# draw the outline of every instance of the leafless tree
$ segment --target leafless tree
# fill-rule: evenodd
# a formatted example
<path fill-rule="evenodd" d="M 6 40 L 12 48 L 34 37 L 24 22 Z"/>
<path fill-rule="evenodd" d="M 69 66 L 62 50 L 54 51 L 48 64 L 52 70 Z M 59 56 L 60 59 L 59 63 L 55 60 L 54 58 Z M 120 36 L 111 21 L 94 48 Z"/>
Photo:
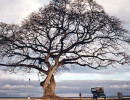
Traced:
<path fill-rule="evenodd" d="M 38 71 L 41 74 L 46 76 L 45 80 L 40 84 L 43 88 L 44 92 L 43 98 L 52 98 L 57 97 L 54 92 L 55 88 L 55 83 L 54 74 L 57 70 L 62 68 L 65 69 L 66 67 L 65 65 L 86 66 L 95 69 L 100 69 L 119 64 L 123 65 L 128 63 L 128 54 L 123 49 L 122 44 L 129 45 L 130 38 L 128 32 L 121 26 L 121 21 L 116 18 L 105 13 L 104 9 L 94 1 L 90 0 L 54 0 L 49 3 L 51 4 L 41 8 L 37 12 L 33 12 L 29 17 L 24 20 L 20 26 L 16 25 L 11 25 L 3 23 L 0 23 L 0 66 L 5 66 L 12 71 L 20 69 L 24 69 L 26 71 L 33 69 Z"/>

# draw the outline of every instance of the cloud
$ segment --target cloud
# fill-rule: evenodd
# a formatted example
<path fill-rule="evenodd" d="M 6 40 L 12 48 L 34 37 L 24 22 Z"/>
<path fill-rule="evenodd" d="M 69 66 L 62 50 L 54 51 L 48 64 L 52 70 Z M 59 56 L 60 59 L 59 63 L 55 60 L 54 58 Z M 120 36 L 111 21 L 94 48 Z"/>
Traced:
<path fill-rule="evenodd" d="M 122 92 L 124 96 L 125 95 L 129 95 L 130 91 L 130 80 L 128 81 L 120 80 L 65 80 L 61 81 L 56 81 L 56 89 L 55 91 L 57 95 L 65 97 L 78 97 L 80 91 L 82 94 L 82 96 L 86 97 L 92 97 L 91 88 L 94 87 L 100 86 L 104 87 L 105 93 L 108 96 L 117 96 L 117 92 Z M 6 80 L 2 79 L 0 85 L 0 97 L 18 97 L 27 97 L 29 91 L 31 92 L 31 97 L 42 97 L 43 93 L 42 87 L 38 84 L 41 82 L 37 81 L 31 81 L 31 85 L 30 90 L 28 90 L 28 81 L 22 80 L 16 80 L 10 79 Z"/>
<path fill-rule="evenodd" d="M 127 90 L 125 89 L 130 89 L 130 85 L 125 84 L 123 85 L 113 85 L 109 87 L 112 89 L 124 89 Z"/>
<path fill-rule="evenodd" d="M 61 89 L 78 89 L 79 90 L 81 88 L 77 87 L 73 87 L 63 86 L 59 86 L 56 88 Z"/>
<path fill-rule="evenodd" d="M 22 80 L 7 79 L 1 79 L 0 88 L 0 97 L 26 97 L 28 96 L 28 92 L 31 91 L 31 97 L 35 97 L 33 96 L 38 97 L 42 97 L 42 87 L 38 84 L 41 82 L 35 81 L 31 81 L 30 85 L 30 89 L 29 86 L 29 85 L 28 81 Z"/>
<path fill-rule="evenodd" d="M 30 87 L 31 88 L 35 88 L 33 86 L 25 85 L 13 85 L 7 84 L 3 86 L 3 89 L 12 89 L 10 90 L 15 89 L 26 89 Z"/>
<path fill-rule="evenodd" d="M 39 80 L 39 78 L 37 74 L 37 72 L 33 71 L 33 73 L 27 73 L 22 70 L 16 70 L 18 71 L 14 73 L 8 72 L 6 72 L 2 69 L 7 69 L 7 67 L 6 67 L 1 68 L 0 66 L 0 80 L 11 80 L 9 79 L 17 80 L 21 80 L 28 81 L 30 77 L 32 82 L 32 80 Z"/>
<path fill-rule="evenodd" d="M 20 21 L 24 19 L 26 17 L 32 12 L 38 9 L 41 5 L 39 1 L 37 0 L 0 0 L 0 11 L 1 15 L 0 16 L 0 20 L 1 22 L 12 23 L 20 23 Z"/>
<path fill-rule="evenodd" d="M 124 0 L 126 1 L 122 0 L 117 0 L 119 1 L 115 0 L 95 0 L 104 7 L 106 12 L 110 14 L 110 15 L 117 16 L 115 17 L 119 18 L 126 23 L 129 23 L 130 25 L 130 21 L 129 17 L 130 19 L 130 13 L 129 15 L 130 11 L 129 9 L 130 9 L 129 3 L 130 5 L 130 0 Z"/>
<path fill-rule="evenodd" d="M 117 66 L 116 68 L 112 68 L 112 67 L 105 69 L 101 70 L 97 70 L 91 69 L 87 67 L 83 67 L 75 66 L 77 67 L 72 67 L 69 72 L 66 72 L 61 74 L 57 74 L 57 80 L 56 93 L 61 96 L 70 96 L 68 97 L 74 96 L 78 96 L 79 92 L 82 92 L 83 96 L 90 96 L 92 97 L 91 91 L 91 87 L 99 86 L 103 86 L 105 88 L 105 92 L 107 96 L 117 95 L 117 92 L 121 92 L 125 95 L 129 95 L 130 91 L 130 77 L 129 70 L 130 72 L 130 67 L 121 67 Z M 40 7 L 47 3 L 48 3 L 49 0 L 0 0 L 0 14 L 1 12 L 0 18 L 0 22 L 13 23 L 19 23 L 25 18 L 32 12 L 36 10 Z M 4 96 L 11 97 L 9 96 L 27 97 L 28 93 L 28 81 L 29 75 L 17 74 L 9 74 L 0 72 L 0 97 Z M 130 0 L 95 0 L 104 7 L 107 13 L 121 19 L 123 22 L 123 26 L 130 31 L 130 8 L 129 3 L 130 5 Z M 31 74 L 31 96 L 40 97 L 42 96 L 42 89 L 43 88 L 39 86 L 39 82 L 35 80 L 38 80 L 37 76 L 33 74 Z"/>
<path fill-rule="evenodd" d="M 124 96 L 125 95 L 129 95 L 130 90 L 126 87 L 129 87 L 130 83 L 129 83 L 130 81 L 125 81 L 109 80 L 64 80 L 66 81 L 59 82 L 57 83 L 57 87 L 60 86 L 60 87 L 63 86 L 67 86 L 71 88 L 69 90 L 68 88 L 66 89 L 58 88 L 58 90 L 55 90 L 59 93 L 58 91 L 60 91 L 60 93 L 65 94 L 69 93 L 72 94 L 72 93 L 77 94 L 78 97 L 78 93 L 81 92 L 85 95 L 83 96 L 90 96 L 90 94 L 92 98 L 91 89 L 91 87 L 95 87 L 100 86 L 104 87 L 105 93 L 108 96 L 117 96 L 117 92 L 122 92 Z M 115 87 L 116 85 L 116 89 Z M 118 89 L 117 87 L 118 85 Z"/>
<path fill-rule="evenodd" d="M 57 81 L 64 80 L 78 80 L 76 79 L 85 80 L 109 80 L 107 79 L 114 80 L 128 80 L 130 79 L 130 75 L 129 73 L 130 67 L 128 66 L 129 67 L 121 66 L 113 67 L 109 67 L 106 69 L 97 70 L 87 67 L 75 66 L 77 67 L 69 67 L 70 71 L 65 71 L 64 73 L 62 72 L 57 73 L 56 76 Z"/>
<path fill-rule="evenodd" d="M 51 1 L 49 0 L 12 0 L 14 1 L 10 0 L 1 0 L 0 3 L 1 4 L 0 7 L 0 14 L 1 12 L 0 20 L 1 22 L 12 23 L 19 23 L 30 14 L 30 13 L 39 9 L 39 7 L 41 7 L 49 3 Z M 106 12 L 110 14 L 111 15 L 116 16 L 126 23 L 129 23 L 130 25 L 130 19 L 129 21 L 130 15 L 130 9 L 129 11 L 130 7 L 128 4 L 130 3 L 130 1 L 128 0 L 117 0 L 119 1 L 115 0 L 96 0 L 97 2 L 105 8 Z"/>

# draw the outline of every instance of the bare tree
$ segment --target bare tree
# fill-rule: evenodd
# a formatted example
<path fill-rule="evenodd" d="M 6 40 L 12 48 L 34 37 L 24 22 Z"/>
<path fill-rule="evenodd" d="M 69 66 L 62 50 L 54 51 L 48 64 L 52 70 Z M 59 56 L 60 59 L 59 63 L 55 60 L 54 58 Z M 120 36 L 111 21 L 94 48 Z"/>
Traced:
<path fill-rule="evenodd" d="M 128 45 L 130 38 L 127 31 L 121 26 L 121 21 L 116 18 L 105 13 L 104 9 L 94 1 L 90 0 L 53 0 L 50 4 L 44 7 L 39 9 L 39 11 L 33 13 L 27 18 L 23 21 L 21 26 L 15 25 L 9 25 L 4 23 L 0 23 L 0 66 L 5 66 L 11 70 L 11 71 L 18 70 L 18 69 L 28 71 L 32 69 L 37 70 L 41 74 L 46 76 L 45 80 L 40 84 L 43 88 L 44 92 L 43 98 L 52 98 L 57 97 L 54 92 L 55 88 L 55 83 L 54 74 L 57 70 L 62 68 L 65 69 L 67 64 L 77 66 L 77 65 L 89 67 L 95 69 L 100 69 L 119 64 L 123 65 L 128 63 L 128 55 L 125 51 L 124 53 L 123 50 L 122 44 Z"/>

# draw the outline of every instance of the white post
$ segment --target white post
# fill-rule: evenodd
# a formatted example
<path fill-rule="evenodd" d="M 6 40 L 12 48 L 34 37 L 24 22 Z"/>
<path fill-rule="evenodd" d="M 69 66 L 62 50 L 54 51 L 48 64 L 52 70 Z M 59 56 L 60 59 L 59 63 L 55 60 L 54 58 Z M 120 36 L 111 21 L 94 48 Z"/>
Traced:
<path fill-rule="evenodd" d="M 29 77 L 29 82 L 28 93 L 28 99 L 30 99 L 30 79 Z"/>

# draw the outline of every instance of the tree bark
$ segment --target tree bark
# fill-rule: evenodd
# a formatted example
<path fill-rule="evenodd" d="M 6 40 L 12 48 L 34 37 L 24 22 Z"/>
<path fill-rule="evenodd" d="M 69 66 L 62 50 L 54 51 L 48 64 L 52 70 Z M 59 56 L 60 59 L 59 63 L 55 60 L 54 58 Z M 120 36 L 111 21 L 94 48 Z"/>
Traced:
<path fill-rule="evenodd" d="M 56 96 L 55 91 L 55 86 L 56 86 L 54 77 L 53 74 L 49 83 L 42 82 L 44 83 L 42 83 L 43 91 L 44 91 L 43 98 L 58 98 L 60 97 Z M 45 79 L 45 81 L 46 81 L 46 80 Z"/>
<path fill-rule="evenodd" d="M 51 69 L 47 75 L 46 79 L 45 80 L 42 84 L 43 90 L 44 91 L 43 98 L 57 98 L 59 97 L 55 95 L 55 84 L 56 86 L 54 76 L 53 74 L 54 72 L 58 67 L 59 63 L 58 64 L 59 59 L 59 55 L 55 60 L 55 64 L 52 69 Z"/>

